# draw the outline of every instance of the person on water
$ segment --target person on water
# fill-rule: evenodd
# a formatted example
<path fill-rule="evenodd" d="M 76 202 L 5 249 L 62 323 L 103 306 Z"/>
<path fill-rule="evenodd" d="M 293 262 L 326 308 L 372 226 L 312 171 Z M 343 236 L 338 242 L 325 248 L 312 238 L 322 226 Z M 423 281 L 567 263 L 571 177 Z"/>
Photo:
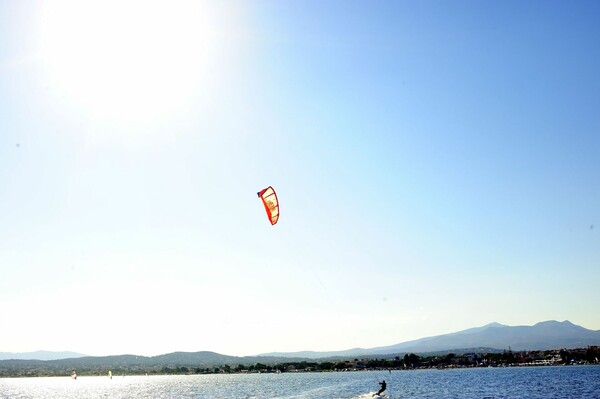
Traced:
<path fill-rule="evenodd" d="M 383 380 L 380 382 L 379 383 L 381 387 L 379 391 L 376 393 L 372 395 L 374 396 L 376 395 L 380 396 L 382 392 L 384 392 L 386 389 L 386 384 L 385 380 Z"/>

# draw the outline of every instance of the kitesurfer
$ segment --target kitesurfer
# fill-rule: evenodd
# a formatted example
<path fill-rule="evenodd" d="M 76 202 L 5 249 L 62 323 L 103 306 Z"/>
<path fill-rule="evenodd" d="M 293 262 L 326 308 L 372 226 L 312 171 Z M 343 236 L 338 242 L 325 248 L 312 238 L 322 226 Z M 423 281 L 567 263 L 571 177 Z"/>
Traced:
<path fill-rule="evenodd" d="M 386 389 L 386 384 L 385 380 L 380 381 L 382 382 L 378 382 L 381 387 L 379 391 L 377 393 L 373 394 L 373 396 L 377 395 L 380 396 L 382 392 L 384 392 Z"/>

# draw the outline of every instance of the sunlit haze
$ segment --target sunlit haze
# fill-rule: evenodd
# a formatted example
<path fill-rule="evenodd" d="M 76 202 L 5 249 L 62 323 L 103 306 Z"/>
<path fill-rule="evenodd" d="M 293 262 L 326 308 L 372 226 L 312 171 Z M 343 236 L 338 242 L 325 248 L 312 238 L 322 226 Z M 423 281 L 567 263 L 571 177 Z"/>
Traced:
<path fill-rule="evenodd" d="M 327 1 L 33 1 L 0 1 L 0 351 L 69 350 L 91 355 L 125 354 L 154 355 L 176 351 L 209 351 L 242 356 L 274 351 L 333 350 L 382 346 L 487 324 L 528 325 L 547 320 L 568 320 L 589 329 L 600 330 L 600 76 L 600 2 L 487 1 Z M 272 227 L 256 193 L 270 185 L 278 192 L 280 220 Z"/>

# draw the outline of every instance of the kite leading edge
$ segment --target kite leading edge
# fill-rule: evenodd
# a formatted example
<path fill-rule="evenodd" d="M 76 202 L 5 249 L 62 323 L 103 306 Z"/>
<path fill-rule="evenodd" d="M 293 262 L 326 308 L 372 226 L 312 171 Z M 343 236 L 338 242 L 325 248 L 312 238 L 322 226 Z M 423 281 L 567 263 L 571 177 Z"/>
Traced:
<path fill-rule="evenodd" d="M 261 198 L 266 212 L 270 222 L 273 226 L 277 223 L 279 216 L 279 206 L 277 196 L 273 188 L 270 186 L 257 193 L 259 198 Z"/>

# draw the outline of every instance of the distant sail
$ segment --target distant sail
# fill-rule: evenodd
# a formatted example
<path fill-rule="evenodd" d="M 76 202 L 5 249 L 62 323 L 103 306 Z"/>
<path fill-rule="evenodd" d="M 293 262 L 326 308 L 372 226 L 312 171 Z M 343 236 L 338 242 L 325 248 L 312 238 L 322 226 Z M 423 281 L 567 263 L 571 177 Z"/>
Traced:
<path fill-rule="evenodd" d="M 111 380 L 112 378 L 112 372 L 110 369 L 108 372 L 108 376 Z"/>
<path fill-rule="evenodd" d="M 277 196 L 273 188 L 270 186 L 257 193 L 258 197 L 262 200 L 263 204 L 269 220 L 272 225 L 274 225 L 277 223 L 279 216 L 279 205 Z"/>

